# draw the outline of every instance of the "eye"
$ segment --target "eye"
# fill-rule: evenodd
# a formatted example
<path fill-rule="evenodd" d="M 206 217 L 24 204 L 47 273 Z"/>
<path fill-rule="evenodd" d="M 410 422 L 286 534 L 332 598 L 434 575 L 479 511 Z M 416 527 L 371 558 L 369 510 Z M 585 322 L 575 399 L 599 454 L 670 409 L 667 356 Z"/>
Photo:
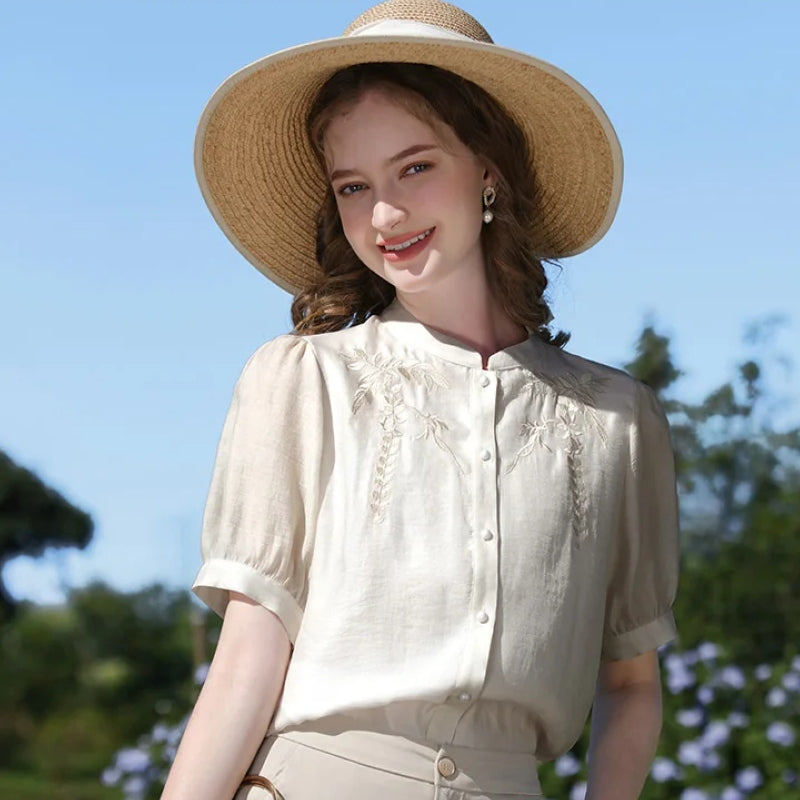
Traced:
<path fill-rule="evenodd" d="M 355 184 L 347 184 L 342 186 L 335 190 L 337 194 L 344 197 L 351 196 L 356 193 L 360 191 L 364 188 L 364 184 L 353 183 Z"/>
<path fill-rule="evenodd" d="M 430 163 L 420 162 L 411 165 L 404 170 L 404 174 L 409 175 L 415 175 L 429 170 L 432 166 Z"/>

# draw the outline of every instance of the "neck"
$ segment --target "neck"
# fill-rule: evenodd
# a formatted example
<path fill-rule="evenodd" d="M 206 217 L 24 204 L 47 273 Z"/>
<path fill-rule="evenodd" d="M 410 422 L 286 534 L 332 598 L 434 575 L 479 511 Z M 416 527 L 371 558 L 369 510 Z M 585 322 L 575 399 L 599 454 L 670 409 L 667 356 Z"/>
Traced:
<path fill-rule="evenodd" d="M 398 291 L 397 298 L 401 305 L 421 323 L 471 347 L 480 353 L 485 368 L 491 355 L 512 345 L 525 341 L 528 337 L 527 331 L 512 320 L 503 310 L 492 295 L 484 281 L 478 292 L 467 286 L 456 287 L 444 297 L 434 297 L 430 292 L 406 294 Z"/>

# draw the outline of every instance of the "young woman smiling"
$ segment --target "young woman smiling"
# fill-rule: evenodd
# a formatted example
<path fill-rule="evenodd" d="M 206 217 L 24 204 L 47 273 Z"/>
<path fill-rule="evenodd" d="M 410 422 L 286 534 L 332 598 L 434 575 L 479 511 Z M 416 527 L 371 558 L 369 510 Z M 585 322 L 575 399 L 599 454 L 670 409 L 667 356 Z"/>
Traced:
<path fill-rule="evenodd" d="M 490 800 L 541 797 L 536 766 L 569 750 L 593 708 L 588 799 L 638 797 L 661 730 L 661 700 L 656 650 L 676 634 L 671 610 L 679 571 L 674 469 L 666 420 L 650 390 L 627 375 L 564 351 L 565 334 L 551 332 L 543 260 L 585 251 L 609 229 L 619 199 L 622 169 L 618 141 L 600 106 L 581 85 L 549 64 L 493 44 L 485 30 L 468 14 L 439 0 L 392 0 L 368 10 L 340 36 L 268 56 L 231 77 L 216 91 L 200 122 L 196 152 L 199 181 L 211 211 L 233 243 L 265 275 L 293 293 L 294 331 L 265 344 L 250 357 L 238 381 L 220 441 L 203 522 L 204 562 L 193 589 L 225 619 L 216 654 L 164 791 L 163 800 L 349 797 L 389 800 Z"/>

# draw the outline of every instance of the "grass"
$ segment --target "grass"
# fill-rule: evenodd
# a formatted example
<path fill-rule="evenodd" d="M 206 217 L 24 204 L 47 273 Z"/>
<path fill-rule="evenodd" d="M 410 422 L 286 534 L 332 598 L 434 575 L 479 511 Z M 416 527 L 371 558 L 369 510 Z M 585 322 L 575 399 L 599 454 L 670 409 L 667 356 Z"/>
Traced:
<path fill-rule="evenodd" d="M 8 800 L 120 800 L 122 795 L 119 789 L 106 787 L 100 784 L 99 780 L 88 779 L 72 780 L 64 782 L 55 782 L 36 774 L 4 770 L 0 770 L 0 798 L 8 798 Z"/>

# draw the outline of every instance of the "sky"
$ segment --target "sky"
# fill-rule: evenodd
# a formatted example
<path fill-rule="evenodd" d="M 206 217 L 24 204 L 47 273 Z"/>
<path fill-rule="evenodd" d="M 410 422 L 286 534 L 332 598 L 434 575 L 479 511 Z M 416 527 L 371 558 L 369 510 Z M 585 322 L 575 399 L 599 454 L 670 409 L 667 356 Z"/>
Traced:
<path fill-rule="evenodd" d="M 261 343 L 289 329 L 289 297 L 248 264 L 216 227 L 196 186 L 191 149 L 197 120 L 212 91 L 232 72 L 273 51 L 338 34 L 370 3 L 345 0 L 280 2 L 269 0 L 0 0 L 0 448 L 93 517 L 96 532 L 88 549 L 13 560 L 2 575 L 15 597 L 58 603 L 66 590 L 99 578 L 126 592 L 157 581 L 188 588 L 200 563 L 200 523 L 219 434 L 236 378 L 247 358 Z M 625 158 L 625 185 L 616 221 L 602 242 L 554 271 L 550 294 L 557 326 L 573 333 L 568 350 L 616 366 L 630 360 L 638 334 L 647 322 L 672 339 L 676 361 L 686 373 L 678 391 L 695 400 L 730 377 L 737 363 L 754 352 L 742 336 L 756 322 L 779 319 L 769 351 L 800 367 L 800 203 L 800 107 L 799 4 L 789 0 L 707 0 L 700 2 L 465 0 L 461 5 L 481 21 L 498 44 L 527 52 L 559 66 L 584 84 L 603 105 L 618 131 Z M 770 375 L 773 391 L 786 398 L 780 424 L 800 422 L 798 373 L 776 364 Z"/>

